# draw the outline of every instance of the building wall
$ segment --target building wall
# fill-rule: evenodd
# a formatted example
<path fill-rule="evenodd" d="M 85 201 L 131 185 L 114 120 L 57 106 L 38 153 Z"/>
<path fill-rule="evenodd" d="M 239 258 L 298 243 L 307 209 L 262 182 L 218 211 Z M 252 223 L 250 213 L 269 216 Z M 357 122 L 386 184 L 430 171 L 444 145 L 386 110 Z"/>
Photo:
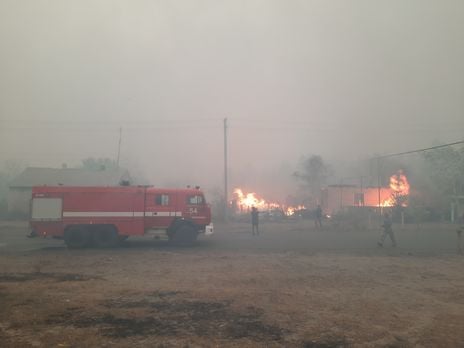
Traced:
<path fill-rule="evenodd" d="M 379 203 L 379 193 L 377 188 L 367 188 L 364 194 L 365 206 L 377 207 Z M 391 198 L 393 191 L 389 188 L 381 188 L 380 191 L 380 202 L 382 203 Z"/>
<path fill-rule="evenodd" d="M 32 188 L 18 188 L 14 187 L 9 189 L 7 203 L 8 201 L 8 215 L 14 216 L 29 217 L 30 213 L 30 202 L 32 194 Z"/>
<path fill-rule="evenodd" d="M 344 207 L 354 205 L 354 194 L 360 191 L 354 187 L 340 186 L 338 187 L 329 187 L 326 189 L 325 196 L 323 199 L 322 207 L 325 212 L 332 215 Z"/>
<path fill-rule="evenodd" d="M 332 186 L 322 190 L 321 200 L 322 204 L 321 205 L 324 212 L 329 214 L 333 214 L 346 207 L 360 206 L 361 205 L 358 199 L 357 199 L 362 192 L 364 199 L 364 206 L 377 207 L 379 199 L 378 200 L 379 193 L 377 188 L 363 188 L 362 191 L 359 187 L 345 186 Z M 390 188 L 380 188 L 380 201 L 383 202 L 390 198 L 392 192 Z"/>

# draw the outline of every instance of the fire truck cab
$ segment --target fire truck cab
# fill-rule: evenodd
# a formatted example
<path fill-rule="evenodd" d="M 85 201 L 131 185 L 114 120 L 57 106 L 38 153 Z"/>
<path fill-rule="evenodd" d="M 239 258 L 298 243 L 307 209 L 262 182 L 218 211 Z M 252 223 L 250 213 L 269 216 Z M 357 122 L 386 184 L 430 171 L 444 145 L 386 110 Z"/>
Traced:
<path fill-rule="evenodd" d="M 36 186 L 32 191 L 30 225 L 32 229 L 32 234 L 37 236 L 63 238 L 69 248 L 81 248 L 92 244 L 101 247 L 110 247 L 131 236 L 141 236 L 152 230 L 164 230 L 169 240 L 176 243 L 185 244 L 194 242 L 200 233 L 212 234 L 212 228 L 210 207 L 206 202 L 203 192 L 197 188 L 177 189 L 168 189 L 149 187 L 96 187 Z"/>

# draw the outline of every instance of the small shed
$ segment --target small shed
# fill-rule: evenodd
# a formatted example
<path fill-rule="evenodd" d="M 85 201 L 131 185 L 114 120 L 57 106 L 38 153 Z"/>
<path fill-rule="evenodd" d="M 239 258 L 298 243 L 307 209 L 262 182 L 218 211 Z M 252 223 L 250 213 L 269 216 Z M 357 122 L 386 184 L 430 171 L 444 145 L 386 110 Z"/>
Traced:
<path fill-rule="evenodd" d="M 28 167 L 10 183 L 8 194 L 8 214 L 18 216 L 28 216 L 30 212 L 30 202 L 32 191 L 32 187 L 41 185 L 54 186 L 64 185 L 65 186 L 117 186 L 132 182 L 129 173 L 126 169 L 106 170 L 101 170 L 97 171 L 77 168 L 48 168 Z"/>
<path fill-rule="evenodd" d="M 381 203 L 386 201 L 392 197 L 392 190 L 388 187 L 381 187 L 380 189 L 375 187 L 367 187 L 361 188 L 355 185 L 330 185 L 321 191 L 321 204 L 323 211 L 329 214 L 334 214 L 347 207 L 379 207 L 379 198 Z"/>

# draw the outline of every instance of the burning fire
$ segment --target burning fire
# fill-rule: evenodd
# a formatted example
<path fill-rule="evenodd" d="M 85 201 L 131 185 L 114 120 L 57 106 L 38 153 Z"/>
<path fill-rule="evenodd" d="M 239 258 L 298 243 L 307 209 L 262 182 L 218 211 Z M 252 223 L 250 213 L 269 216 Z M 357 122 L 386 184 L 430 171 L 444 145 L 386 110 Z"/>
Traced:
<path fill-rule="evenodd" d="M 399 170 L 398 172 L 390 177 L 390 187 L 391 193 L 390 197 L 380 204 L 383 207 L 391 207 L 399 204 L 402 206 L 407 206 L 406 199 L 409 194 L 410 186 L 407 179 L 402 170 Z"/>
<path fill-rule="evenodd" d="M 297 206 L 285 206 L 275 202 L 269 202 L 259 197 L 256 193 L 252 192 L 244 194 L 241 188 L 236 188 L 234 191 L 234 195 L 237 207 L 239 211 L 250 211 L 251 207 L 255 207 L 259 210 L 263 211 L 277 209 L 282 210 L 287 216 L 291 215 L 298 210 L 305 209 L 305 207 L 301 205 Z"/>
<path fill-rule="evenodd" d="M 299 205 L 297 206 L 293 206 L 287 207 L 287 208 L 285 212 L 287 216 L 293 215 L 296 211 L 301 210 L 303 210 L 307 208 L 303 205 Z"/>

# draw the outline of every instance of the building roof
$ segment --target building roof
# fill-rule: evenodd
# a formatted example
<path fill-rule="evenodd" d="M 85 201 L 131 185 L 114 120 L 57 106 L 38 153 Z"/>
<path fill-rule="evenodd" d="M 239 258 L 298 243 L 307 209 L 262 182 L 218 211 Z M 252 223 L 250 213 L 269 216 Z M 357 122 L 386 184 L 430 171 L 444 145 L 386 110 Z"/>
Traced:
<path fill-rule="evenodd" d="M 357 185 L 347 184 L 332 184 L 334 185 L 329 185 L 326 187 L 331 188 L 355 188 L 359 187 Z"/>
<path fill-rule="evenodd" d="M 108 186 L 119 185 L 123 181 L 130 181 L 130 176 L 128 171 L 124 169 L 92 171 L 94 170 L 74 168 L 65 168 L 61 169 L 55 168 L 46 168 L 28 167 L 9 184 L 10 188 L 26 188 L 41 185 L 58 186 L 56 185 L 77 186 Z"/>

